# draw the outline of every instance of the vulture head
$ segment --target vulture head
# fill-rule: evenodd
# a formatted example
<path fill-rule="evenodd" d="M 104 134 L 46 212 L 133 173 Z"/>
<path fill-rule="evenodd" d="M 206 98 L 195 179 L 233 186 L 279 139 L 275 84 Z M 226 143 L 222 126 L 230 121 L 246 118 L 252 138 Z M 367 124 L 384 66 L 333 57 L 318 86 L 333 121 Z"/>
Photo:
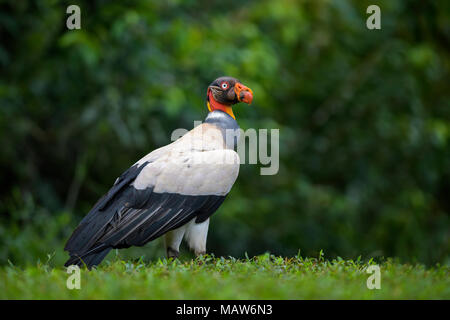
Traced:
<path fill-rule="evenodd" d="M 231 106 L 240 102 L 243 102 L 249 104 L 253 101 L 253 93 L 251 89 L 244 85 L 238 80 L 234 78 L 230 77 L 220 77 L 215 80 L 208 86 L 207 95 L 207 106 L 209 111 L 220 110 L 225 112 L 235 119 Z"/>

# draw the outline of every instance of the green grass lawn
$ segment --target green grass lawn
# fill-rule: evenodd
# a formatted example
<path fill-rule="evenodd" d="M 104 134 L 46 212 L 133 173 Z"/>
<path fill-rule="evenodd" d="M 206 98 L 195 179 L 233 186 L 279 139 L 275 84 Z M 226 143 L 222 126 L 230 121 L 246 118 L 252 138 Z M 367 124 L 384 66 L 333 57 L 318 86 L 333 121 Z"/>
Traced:
<path fill-rule="evenodd" d="M 421 265 L 400 264 L 391 260 L 380 263 L 381 279 L 381 289 L 368 290 L 366 283 L 370 275 L 366 271 L 368 266 L 376 263 L 337 259 L 330 261 L 320 258 L 284 258 L 266 254 L 249 259 L 217 258 L 208 255 L 197 259 L 161 260 L 148 264 L 139 261 L 129 262 L 118 259 L 106 261 L 99 267 L 90 271 L 81 268 L 81 289 L 67 290 L 66 282 L 69 275 L 63 267 L 52 267 L 47 264 L 24 268 L 12 266 L 0 267 L 0 299 L 450 299 L 449 266 L 436 266 L 428 269 Z"/>

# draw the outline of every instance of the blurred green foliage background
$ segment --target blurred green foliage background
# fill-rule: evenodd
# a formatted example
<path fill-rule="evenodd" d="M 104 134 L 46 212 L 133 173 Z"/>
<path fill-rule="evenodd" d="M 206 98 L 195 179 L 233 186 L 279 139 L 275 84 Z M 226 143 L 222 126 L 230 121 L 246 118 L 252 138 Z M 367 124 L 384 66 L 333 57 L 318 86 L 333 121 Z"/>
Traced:
<path fill-rule="evenodd" d="M 118 175 L 151 150 L 169 143 L 171 132 L 177 128 L 192 129 L 194 120 L 203 120 L 206 115 L 205 98 L 207 85 L 218 76 L 232 75 L 253 89 L 255 97 L 253 106 L 237 105 L 234 110 L 241 128 L 280 129 L 280 170 L 276 176 L 260 176 L 258 165 L 241 165 L 240 175 L 227 200 L 212 218 L 207 249 L 219 256 L 250 256 L 268 251 L 278 255 L 317 255 L 322 248 L 326 255 L 347 258 L 393 256 L 403 261 L 450 264 L 450 80 L 450 1 L 271 0 L 169 1 L 55 1 L 0 1 L 0 263 L 28 264 L 54 256 L 53 263 L 63 263 L 67 256 L 61 249 L 73 229 L 101 195 L 107 191 Z M 129 257 L 144 255 L 147 260 L 164 255 L 161 244 L 156 241 L 144 247 L 119 253 Z M 81 9 L 81 30 L 68 31 L 66 7 L 77 3 Z M 381 30 L 368 30 L 366 9 L 371 3 L 381 6 Z"/>

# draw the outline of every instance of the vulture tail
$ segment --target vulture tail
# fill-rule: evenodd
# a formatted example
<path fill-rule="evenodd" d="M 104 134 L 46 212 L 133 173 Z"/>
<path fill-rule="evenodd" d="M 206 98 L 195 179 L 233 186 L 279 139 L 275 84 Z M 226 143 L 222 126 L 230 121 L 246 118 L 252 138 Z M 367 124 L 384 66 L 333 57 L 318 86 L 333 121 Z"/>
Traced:
<path fill-rule="evenodd" d="M 64 265 L 65 266 L 67 267 L 71 265 L 76 265 L 81 266 L 85 265 L 90 269 L 94 266 L 95 266 L 101 263 L 103 259 L 104 259 L 111 249 L 110 247 L 109 247 L 95 253 L 89 254 L 83 257 L 76 256 L 72 256 L 68 259 Z"/>
<path fill-rule="evenodd" d="M 119 211 L 127 200 L 128 196 L 127 190 L 129 186 L 148 163 L 147 161 L 141 165 L 134 165 L 121 175 L 116 181 L 113 186 L 94 206 L 88 214 L 84 217 L 67 242 L 64 249 L 69 252 L 70 257 L 65 264 L 66 267 L 74 264 L 80 266 L 86 265 L 89 269 L 93 266 L 98 265 L 105 257 L 111 249 L 110 245 L 103 244 L 99 240 L 105 233 Z"/>

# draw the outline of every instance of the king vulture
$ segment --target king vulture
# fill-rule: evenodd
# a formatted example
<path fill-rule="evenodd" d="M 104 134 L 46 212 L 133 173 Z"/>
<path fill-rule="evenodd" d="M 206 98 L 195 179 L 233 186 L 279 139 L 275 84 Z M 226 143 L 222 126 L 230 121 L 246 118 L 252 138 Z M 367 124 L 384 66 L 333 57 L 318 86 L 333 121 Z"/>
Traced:
<path fill-rule="evenodd" d="M 127 248 L 131 246 L 142 246 L 164 234 L 167 257 L 177 258 L 179 251 L 179 247 L 183 238 L 196 255 L 204 254 L 206 250 L 206 241 L 210 217 L 223 202 L 238 176 L 240 160 L 234 149 L 238 136 L 239 128 L 232 110 L 232 105 L 241 102 L 251 104 L 253 97 L 252 90 L 233 77 L 220 77 L 211 83 L 207 90 L 206 104 L 209 112 L 204 122 L 172 143 L 151 152 L 137 162 L 117 178 L 110 190 L 96 203 L 88 214 L 84 217 L 67 242 L 64 249 L 69 252 L 70 257 L 65 265 L 85 265 L 89 268 L 99 264 L 112 248 Z"/>

